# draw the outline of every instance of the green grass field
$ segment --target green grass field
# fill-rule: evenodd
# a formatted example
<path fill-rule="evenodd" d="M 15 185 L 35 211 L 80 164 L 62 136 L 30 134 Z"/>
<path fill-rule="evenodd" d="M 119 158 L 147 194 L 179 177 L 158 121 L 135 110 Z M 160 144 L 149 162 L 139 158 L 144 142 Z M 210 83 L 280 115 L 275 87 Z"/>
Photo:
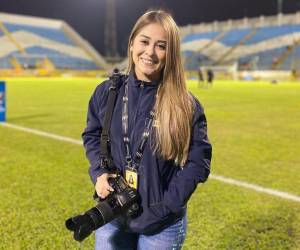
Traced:
<path fill-rule="evenodd" d="M 198 88 L 196 82 L 190 81 L 189 88 L 193 94 L 197 96 L 204 105 L 208 121 L 209 136 L 213 145 L 212 174 L 226 177 L 300 196 L 300 83 L 281 83 L 274 85 L 267 82 L 216 82 L 211 90 Z M 84 211 L 94 205 L 92 198 L 93 189 L 87 173 L 88 165 L 82 146 L 52 139 L 0 126 L 0 249 L 6 250 L 27 249 L 93 249 L 93 235 L 80 245 L 72 239 L 72 234 L 65 229 L 64 222 L 66 218 Z M 184 246 L 184 250 L 215 249 L 251 249 L 255 250 L 300 249 L 300 202 L 291 201 L 253 190 L 227 184 L 210 178 L 204 185 L 200 185 L 190 201 L 188 211 L 188 233 Z M 7 91 L 8 123 L 14 124 L 80 140 L 85 124 L 88 100 L 100 79 L 7 79 Z"/>

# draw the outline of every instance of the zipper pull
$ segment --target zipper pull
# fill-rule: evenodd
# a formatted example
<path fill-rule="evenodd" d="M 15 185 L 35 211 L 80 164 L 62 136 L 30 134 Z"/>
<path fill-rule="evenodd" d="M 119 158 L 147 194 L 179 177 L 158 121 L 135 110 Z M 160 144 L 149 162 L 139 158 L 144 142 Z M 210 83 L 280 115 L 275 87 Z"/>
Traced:
<path fill-rule="evenodd" d="M 140 85 L 141 88 L 144 88 L 144 82 L 142 81 Z"/>

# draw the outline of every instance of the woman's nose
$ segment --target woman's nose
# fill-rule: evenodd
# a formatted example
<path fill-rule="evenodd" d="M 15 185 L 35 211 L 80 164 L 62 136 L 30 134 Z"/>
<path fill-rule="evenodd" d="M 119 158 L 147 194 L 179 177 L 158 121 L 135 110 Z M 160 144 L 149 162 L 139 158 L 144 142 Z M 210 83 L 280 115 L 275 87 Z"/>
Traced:
<path fill-rule="evenodd" d="M 147 47 L 146 51 L 147 55 L 152 56 L 154 53 L 155 55 L 155 46 L 154 45 L 151 45 L 147 46 Z"/>

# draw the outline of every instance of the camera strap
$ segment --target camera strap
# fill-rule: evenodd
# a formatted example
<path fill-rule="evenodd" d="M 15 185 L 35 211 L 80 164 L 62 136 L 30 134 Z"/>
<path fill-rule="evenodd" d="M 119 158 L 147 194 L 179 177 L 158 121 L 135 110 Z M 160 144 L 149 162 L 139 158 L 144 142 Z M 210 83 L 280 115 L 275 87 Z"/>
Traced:
<path fill-rule="evenodd" d="M 128 85 L 126 81 L 125 86 L 125 92 L 123 98 L 122 119 L 122 125 L 123 139 L 125 147 L 125 157 L 127 164 L 126 168 L 130 171 L 137 173 L 142 157 L 145 147 L 147 141 L 149 137 L 152 124 L 154 116 L 154 109 L 151 110 L 150 113 L 149 119 L 142 134 L 142 139 L 141 137 L 140 143 L 134 157 L 134 160 L 132 160 L 131 153 L 130 145 L 130 141 L 128 133 L 129 122 L 128 121 Z"/>
<path fill-rule="evenodd" d="M 127 84 L 128 78 L 125 81 L 125 93 L 123 97 L 122 118 L 123 142 L 124 140 L 125 149 L 127 166 L 125 168 L 125 178 L 128 184 L 133 188 L 137 189 L 137 171 L 139 167 L 145 147 L 147 141 L 150 134 L 151 129 L 154 116 L 154 110 L 150 110 L 150 117 L 146 125 L 138 148 L 133 161 L 131 156 L 130 141 L 128 133 L 128 82 Z M 122 75 L 118 72 L 114 72 L 112 76 L 110 77 L 111 83 L 108 96 L 107 105 L 102 130 L 100 141 L 100 167 L 108 170 L 109 171 L 114 170 L 114 166 L 110 150 L 110 140 L 109 131 L 114 107 L 117 95 L 117 90 L 118 84 L 121 79 Z"/>
<path fill-rule="evenodd" d="M 122 76 L 118 71 L 115 71 L 110 78 L 111 84 L 110 88 L 109 86 L 109 91 L 106 110 L 102 129 L 100 141 L 100 167 L 105 168 L 109 170 L 114 166 L 111 155 L 110 150 L 110 140 L 109 131 L 114 107 L 117 95 L 117 88 Z"/>

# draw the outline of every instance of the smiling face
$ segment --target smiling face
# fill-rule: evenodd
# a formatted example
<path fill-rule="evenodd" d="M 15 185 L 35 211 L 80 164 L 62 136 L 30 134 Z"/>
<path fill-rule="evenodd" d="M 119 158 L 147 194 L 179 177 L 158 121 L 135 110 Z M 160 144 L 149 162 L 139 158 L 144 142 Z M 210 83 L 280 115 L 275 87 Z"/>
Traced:
<path fill-rule="evenodd" d="M 167 35 L 164 29 L 160 24 L 156 23 L 150 23 L 141 29 L 132 42 L 130 48 L 136 76 L 139 80 L 148 81 L 158 80 L 165 65 L 166 57 Z"/>

